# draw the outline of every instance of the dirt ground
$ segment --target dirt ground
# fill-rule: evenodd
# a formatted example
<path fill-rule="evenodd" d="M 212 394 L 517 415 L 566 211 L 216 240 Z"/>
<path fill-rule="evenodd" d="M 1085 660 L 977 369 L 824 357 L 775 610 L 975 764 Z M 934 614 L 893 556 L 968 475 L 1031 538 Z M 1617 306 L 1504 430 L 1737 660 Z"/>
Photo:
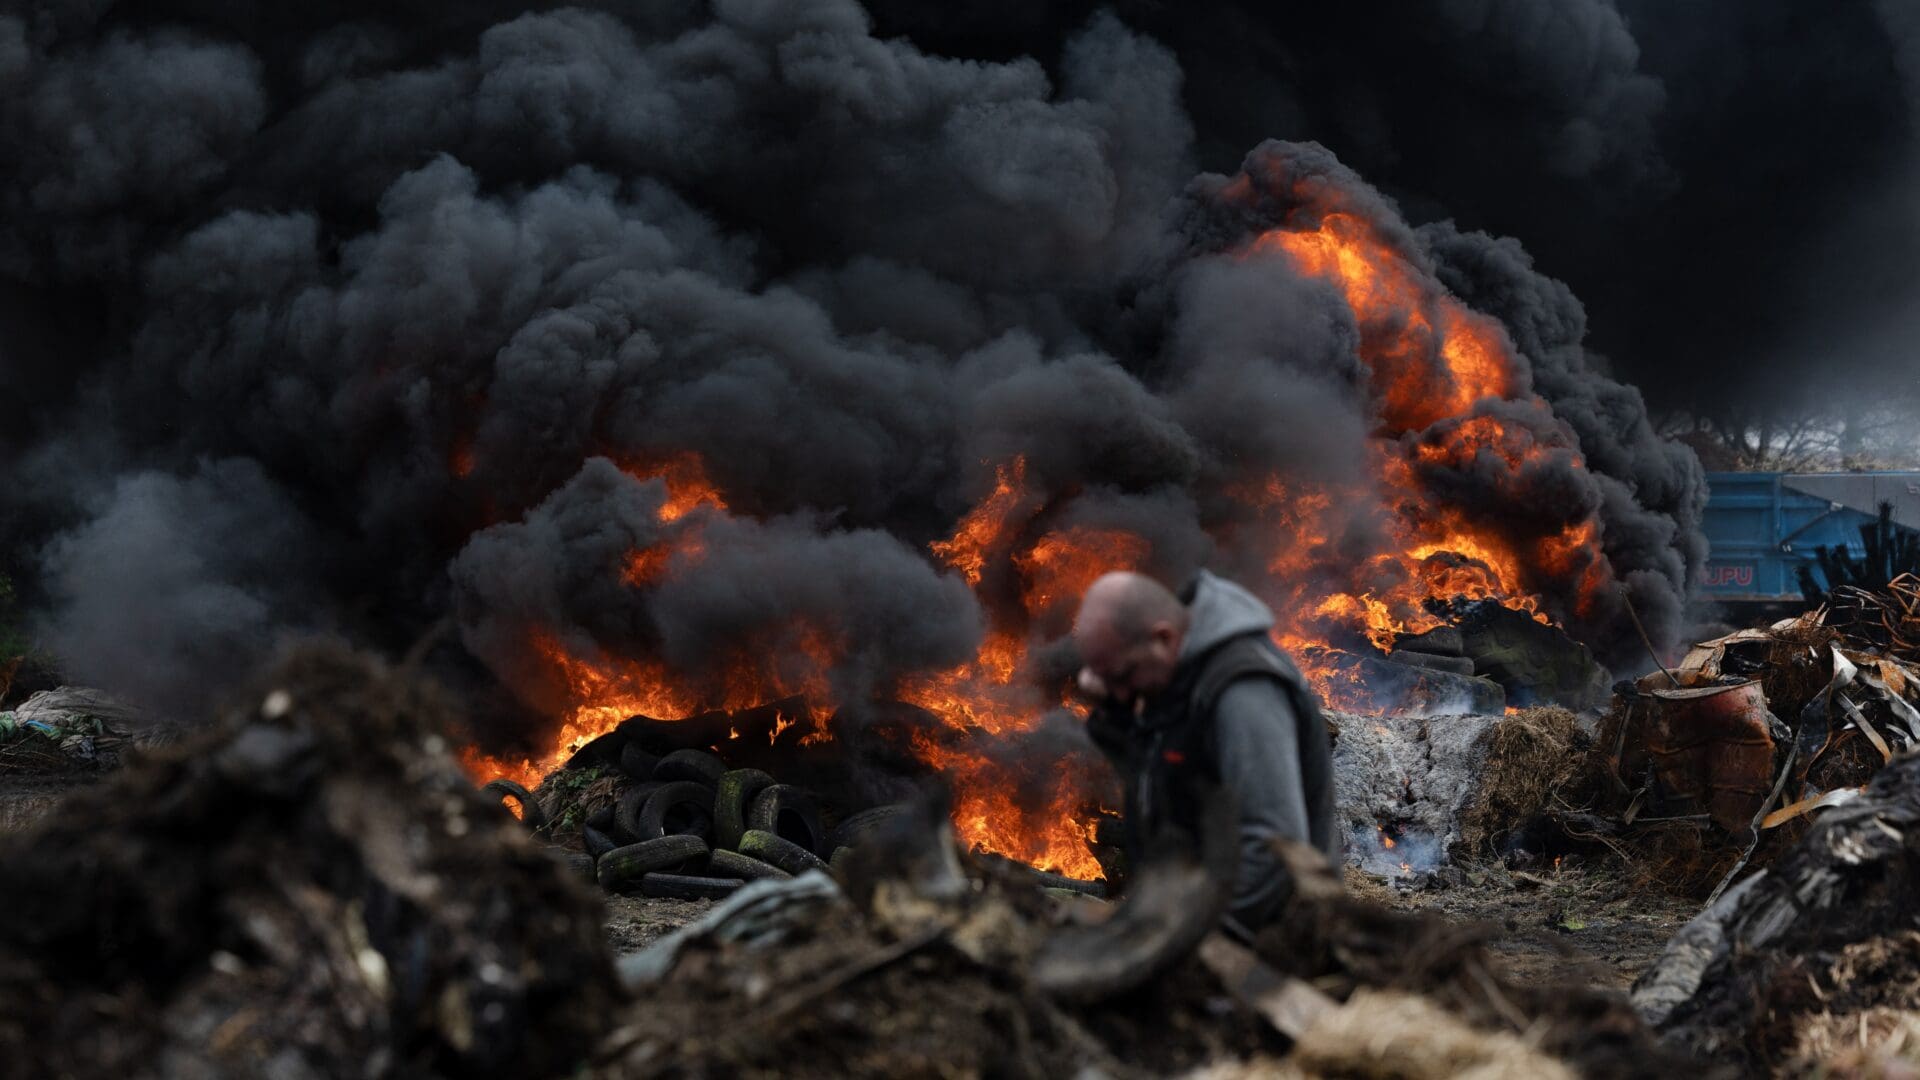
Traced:
<path fill-rule="evenodd" d="M 1659 955 L 1670 937 L 1697 912 L 1697 904 L 1635 887 L 1612 873 L 1575 868 L 1518 874 L 1498 866 L 1461 868 L 1419 888 L 1395 887 L 1391 881 L 1354 868 L 1346 870 L 1346 887 L 1354 894 L 1399 910 L 1432 910 L 1457 923 L 1489 923 L 1497 931 L 1489 947 L 1516 977 L 1543 982 L 1570 982 L 1623 992 Z M 616 895 L 607 897 L 607 938 L 616 954 L 635 952 L 712 908 L 712 901 L 663 900 Z"/>
<path fill-rule="evenodd" d="M 99 772 L 82 772 L 30 773 L 0 772 L 0 833 L 24 828 L 47 812 L 66 794 L 89 784 L 99 777 Z"/>
<path fill-rule="evenodd" d="M 1658 957 L 1671 936 L 1697 913 L 1699 904 L 1638 886 L 1616 873 L 1576 867 L 1517 873 L 1497 865 L 1453 868 L 1425 887 L 1405 888 L 1351 867 L 1346 874 L 1347 889 L 1357 895 L 1400 910 L 1433 910 L 1456 922 L 1489 922 L 1499 931 L 1488 946 L 1514 975 L 1544 982 L 1570 982 L 1623 991 Z"/>
<path fill-rule="evenodd" d="M 697 919 L 717 903 L 710 900 L 690 900 L 660 899 L 615 894 L 606 896 L 607 909 L 605 927 L 608 944 L 617 956 L 638 951 L 679 927 Z"/>

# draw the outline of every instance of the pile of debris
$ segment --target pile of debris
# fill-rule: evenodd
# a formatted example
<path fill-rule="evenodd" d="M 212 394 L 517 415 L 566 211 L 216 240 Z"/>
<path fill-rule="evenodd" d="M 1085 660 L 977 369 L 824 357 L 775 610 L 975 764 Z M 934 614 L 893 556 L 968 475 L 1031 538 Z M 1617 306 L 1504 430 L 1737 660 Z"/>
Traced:
<path fill-rule="evenodd" d="M 1664 955 L 1636 983 L 1633 1002 L 1670 1042 L 1706 1057 L 1738 1064 L 1744 1072 L 1906 1077 L 1920 1072 L 1920 938 L 1910 914 L 1920 902 L 1920 755 L 1906 755 L 1879 771 L 1864 794 L 1822 815 L 1799 843 L 1768 867 L 1741 881 L 1673 938 Z"/>
<path fill-rule="evenodd" d="M 101 690 L 66 686 L 35 693 L 13 709 L 0 711 L 0 768 L 13 772 L 55 772 L 103 769 L 118 765 L 120 752 L 138 736 L 151 733 L 153 728 L 139 713 Z"/>
<path fill-rule="evenodd" d="M 1504 975 L 1484 946 L 1490 927 L 1462 927 L 1433 914 L 1392 912 L 1348 896 L 1318 854 L 1295 845 L 1284 851 L 1299 884 L 1285 916 L 1247 947 L 1216 932 L 1220 879 L 1148 859 L 1124 901 L 1048 904 L 1039 892 L 992 873 L 962 879 L 941 809 L 919 808 L 888 823 L 836 888 L 823 879 L 755 883 L 696 923 L 621 964 L 639 998 L 602 1049 L 595 1076 L 716 1075 L 745 1076 L 1054 1075 L 1200 1076 L 1447 1076 L 1478 1067 L 1498 1076 L 1653 1075 L 1691 1064 L 1661 1047 L 1621 998 L 1580 987 L 1521 984 Z M 1232 860 L 1232 829 L 1211 856 Z M 1382 1031 L 1383 1010 L 1409 1026 Z"/>
<path fill-rule="evenodd" d="M 1599 738 L 1606 751 L 1603 812 L 1622 829 L 1649 820 L 1715 834 L 1715 841 L 1701 846 L 1715 857 L 1694 862 L 1692 884 L 1724 883 L 1750 859 L 1765 863 L 1804 829 L 1804 815 L 1856 798 L 1881 767 L 1920 740 L 1920 581 L 1904 575 L 1880 593 L 1846 586 L 1836 589 L 1827 605 L 1798 617 L 1736 632 L 1695 646 L 1679 665 L 1622 685 Z"/>
<path fill-rule="evenodd" d="M 566 1074 L 607 1027 L 617 989 L 600 934 L 601 901 L 461 774 L 444 736 L 454 709 L 436 693 L 367 659 L 328 647 L 295 654 L 223 721 L 72 793 L 32 826 L 0 838 L 0 874 L 8 883 L 7 919 L 0 920 L 0 1073 L 16 1076 L 548 1076 Z"/>

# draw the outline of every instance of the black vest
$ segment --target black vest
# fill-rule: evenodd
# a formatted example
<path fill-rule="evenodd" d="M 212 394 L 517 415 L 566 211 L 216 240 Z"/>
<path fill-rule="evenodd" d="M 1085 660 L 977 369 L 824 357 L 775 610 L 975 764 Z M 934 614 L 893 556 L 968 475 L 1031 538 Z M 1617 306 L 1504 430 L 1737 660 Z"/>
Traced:
<path fill-rule="evenodd" d="M 1198 837 L 1205 798 L 1221 781 L 1212 711 L 1229 684 L 1244 678 L 1269 678 L 1278 683 L 1289 698 L 1300 726 L 1299 748 L 1308 809 L 1322 805 L 1327 793 L 1310 789 L 1330 783 L 1331 768 L 1323 720 L 1316 701 L 1297 669 L 1264 632 L 1255 631 L 1225 640 L 1177 665 L 1169 685 L 1152 699 L 1142 716 L 1110 705 L 1096 708 L 1088 718 L 1089 735 L 1114 764 L 1126 786 L 1125 812 L 1131 846 L 1137 849 L 1171 826 Z"/>

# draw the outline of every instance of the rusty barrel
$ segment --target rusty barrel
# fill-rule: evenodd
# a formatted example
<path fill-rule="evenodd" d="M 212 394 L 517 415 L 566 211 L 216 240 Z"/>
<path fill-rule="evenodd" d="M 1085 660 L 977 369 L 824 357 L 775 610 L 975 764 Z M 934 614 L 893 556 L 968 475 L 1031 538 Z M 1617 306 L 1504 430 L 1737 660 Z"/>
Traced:
<path fill-rule="evenodd" d="M 1735 834 L 1744 834 L 1771 789 L 1775 743 L 1770 730 L 1773 720 L 1758 680 L 1735 684 L 1650 691 L 1644 741 L 1655 777 L 1673 813 L 1708 813 L 1718 825 Z"/>

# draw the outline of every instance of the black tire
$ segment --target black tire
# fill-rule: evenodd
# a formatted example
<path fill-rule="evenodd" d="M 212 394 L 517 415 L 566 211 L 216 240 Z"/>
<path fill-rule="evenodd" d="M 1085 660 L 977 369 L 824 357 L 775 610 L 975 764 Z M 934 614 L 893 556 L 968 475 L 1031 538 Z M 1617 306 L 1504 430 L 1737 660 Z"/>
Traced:
<path fill-rule="evenodd" d="M 659 782 L 648 781 L 631 785 L 621 793 L 616 805 L 615 828 L 614 837 L 630 844 L 647 838 L 641 831 L 639 819 L 646 802 L 651 795 L 666 784 Z"/>
<path fill-rule="evenodd" d="M 848 860 L 854 854 L 854 848 L 843 846 L 835 848 L 829 861 L 829 869 L 838 874 L 843 870 Z"/>
<path fill-rule="evenodd" d="M 647 874 L 640 880 L 640 892 L 647 897 L 692 900 L 724 898 L 741 888 L 746 882 L 737 879 L 702 877 L 655 872 Z"/>
<path fill-rule="evenodd" d="M 653 771 L 652 779 L 666 782 L 683 781 L 695 781 L 712 788 L 716 787 L 721 778 L 728 770 L 724 762 L 714 754 L 702 750 L 685 749 L 675 751 L 660 759 Z"/>
<path fill-rule="evenodd" d="M 498 798 L 512 797 L 522 809 L 518 819 L 530 830 L 536 831 L 545 827 L 547 823 L 547 815 L 528 790 L 518 783 L 506 778 L 498 778 L 487 783 L 482 789 Z"/>
<path fill-rule="evenodd" d="M 588 856 L 596 860 L 620 846 L 609 835 L 590 825 L 583 825 L 581 832 L 583 845 Z"/>
<path fill-rule="evenodd" d="M 762 791 L 753 801 L 747 813 L 746 823 L 749 830 L 759 830 L 777 835 L 811 853 L 826 850 L 826 839 L 821 823 L 817 800 L 808 792 L 793 785 L 775 784 Z"/>
<path fill-rule="evenodd" d="M 625 735 L 616 731 L 608 731 L 594 738 L 574 751 L 562 768 L 576 770 L 600 766 L 611 767 L 617 765 L 622 751 L 628 740 Z"/>
<path fill-rule="evenodd" d="M 571 876 L 589 883 L 596 882 L 596 860 L 593 856 L 584 853 L 562 852 L 561 856 L 566 865 Z"/>
<path fill-rule="evenodd" d="M 679 781 L 663 785 L 649 796 L 638 817 L 638 835 L 641 840 L 676 834 L 691 835 L 709 839 L 713 832 L 714 791 L 710 787 L 691 781 Z"/>
<path fill-rule="evenodd" d="M 640 781 L 649 780 L 660 759 L 647 751 L 636 742 L 628 740 L 621 750 L 618 762 L 619 767 L 627 776 Z"/>
<path fill-rule="evenodd" d="M 1103 882 L 1082 880 L 1039 869 L 1015 859 L 993 853 L 981 853 L 976 857 L 1004 871 L 1008 876 L 1041 889 L 1062 889 L 1082 894 L 1104 898 L 1106 890 Z"/>
<path fill-rule="evenodd" d="M 708 854 L 707 845 L 696 836 L 672 835 L 620 847 L 600 857 L 596 864 L 597 878 L 602 887 L 611 892 L 635 888 L 644 875 L 658 870 L 677 870 L 705 859 Z"/>
<path fill-rule="evenodd" d="M 740 837 L 748 827 L 747 814 L 754 799 L 763 791 L 774 784 L 773 778 L 762 770 L 748 768 L 729 771 L 722 776 L 717 787 L 713 809 L 713 844 L 716 849 L 732 850 L 737 848 Z"/>
<path fill-rule="evenodd" d="M 828 870 L 827 863 L 814 854 L 779 836 L 763 830 L 751 829 L 742 835 L 740 853 L 761 860 L 795 876 L 814 869 Z"/>
<path fill-rule="evenodd" d="M 708 875 L 720 878 L 736 878 L 749 881 L 771 878 L 786 879 L 793 875 L 775 866 L 731 850 L 715 849 L 710 854 L 707 866 Z"/>
<path fill-rule="evenodd" d="M 821 850 L 837 852 L 839 848 L 856 846 L 887 821 L 897 818 L 908 811 L 908 807 L 898 804 L 889 804 L 861 810 L 846 817 L 830 832 L 826 845 Z"/>
<path fill-rule="evenodd" d="M 609 836 L 613 835 L 617 825 L 617 804 L 609 801 L 585 817 L 583 824 L 592 827 Z"/>

